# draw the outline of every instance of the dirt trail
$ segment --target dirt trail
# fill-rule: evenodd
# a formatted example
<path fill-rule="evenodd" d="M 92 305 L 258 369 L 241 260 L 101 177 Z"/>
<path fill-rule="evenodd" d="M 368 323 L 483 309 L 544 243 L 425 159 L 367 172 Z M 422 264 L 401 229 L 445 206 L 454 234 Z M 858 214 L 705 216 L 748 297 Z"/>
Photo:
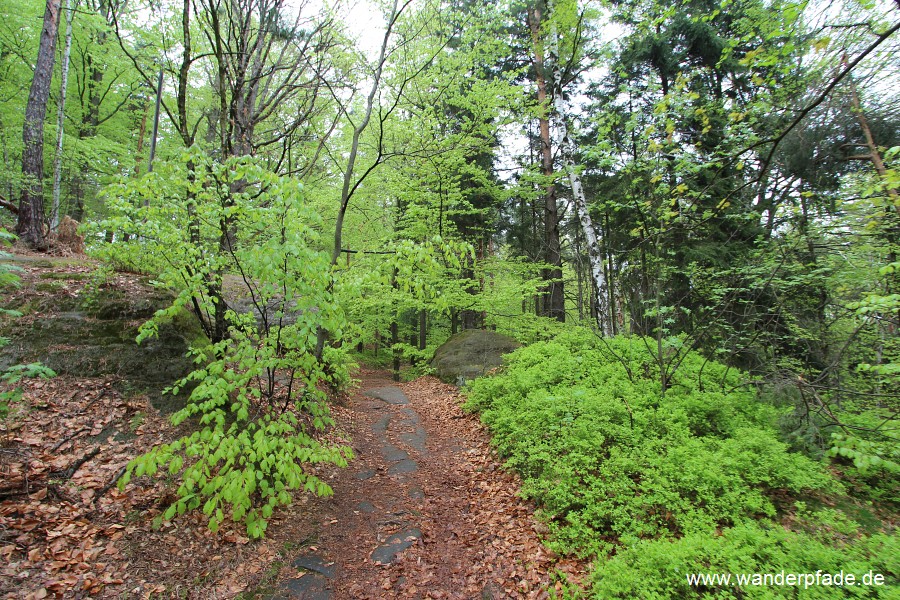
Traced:
<path fill-rule="evenodd" d="M 489 451 L 488 438 L 476 417 L 461 412 L 454 388 L 429 377 L 411 383 L 395 384 L 383 373 L 364 369 L 359 375 L 363 382 L 344 411 L 338 411 L 338 422 L 352 438 L 357 458 L 348 468 L 325 474 L 335 493 L 334 498 L 313 500 L 305 513 L 308 522 L 299 530 L 316 531 L 315 541 L 298 551 L 292 566 L 283 570 L 274 598 L 332 599 L 403 598 L 546 598 L 550 570 L 575 571 L 575 563 L 559 562 L 538 543 L 541 526 L 532 516 L 533 508 L 517 497 L 518 483 L 513 476 L 501 470 Z"/>

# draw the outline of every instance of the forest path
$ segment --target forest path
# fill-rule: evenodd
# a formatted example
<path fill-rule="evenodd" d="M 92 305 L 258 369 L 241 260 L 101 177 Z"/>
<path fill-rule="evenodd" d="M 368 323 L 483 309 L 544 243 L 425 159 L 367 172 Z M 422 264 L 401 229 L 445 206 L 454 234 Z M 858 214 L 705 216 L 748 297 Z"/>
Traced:
<path fill-rule="evenodd" d="M 385 372 L 362 369 L 358 376 L 363 382 L 345 406 L 334 411 L 340 428 L 351 437 L 356 458 L 349 467 L 320 473 L 336 492 L 332 498 L 309 500 L 296 532 L 309 532 L 290 567 L 284 568 L 274 598 L 321 600 L 400 598 L 457 598 L 461 599 L 546 598 L 552 567 L 567 568 L 540 545 L 538 533 L 543 527 L 532 517 L 533 508 L 518 497 L 518 479 L 500 469 L 489 449 L 488 436 L 476 417 L 461 412 L 455 388 L 430 377 L 396 385 Z"/>

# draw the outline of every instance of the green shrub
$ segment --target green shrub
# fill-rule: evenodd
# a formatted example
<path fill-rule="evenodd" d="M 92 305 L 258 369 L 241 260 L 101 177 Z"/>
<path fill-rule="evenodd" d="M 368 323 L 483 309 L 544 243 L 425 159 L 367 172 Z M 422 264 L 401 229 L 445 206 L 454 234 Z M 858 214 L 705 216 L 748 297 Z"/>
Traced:
<path fill-rule="evenodd" d="M 832 431 L 830 438 L 830 446 L 826 454 L 857 496 L 898 506 L 900 502 L 900 446 L 890 434 L 890 428 L 884 433 L 885 424 L 894 418 L 891 411 L 884 409 L 871 409 L 857 413 L 843 411 L 839 413 L 841 421 L 851 430 Z"/>
<path fill-rule="evenodd" d="M 303 198 L 300 184 L 267 171 L 248 158 L 217 163 L 192 148 L 181 163 L 163 166 L 157 173 L 115 187 L 114 215 L 101 227 L 132 234 L 128 241 L 103 247 L 103 253 L 122 265 L 141 255 L 143 266 L 156 268 L 157 280 L 179 293 L 172 305 L 143 326 L 138 341 L 156 334 L 159 324 L 190 308 L 214 341 L 193 348 L 197 369 L 172 388 L 173 393 L 193 385 L 188 405 L 172 417 L 176 425 L 190 418 L 200 426 L 196 431 L 131 461 L 119 485 L 125 486 L 133 476 L 151 475 L 164 468 L 179 480 L 175 501 L 162 513 L 164 519 L 201 507 L 214 531 L 227 519 L 244 523 L 249 537 L 261 537 L 274 508 L 292 502 L 291 490 L 303 490 L 320 495 L 332 494 L 332 488 L 309 472 L 305 464 L 328 462 L 345 467 L 351 455 L 350 448 L 325 446 L 311 435 L 331 424 L 323 386 L 340 387 L 349 382 L 350 363 L 344 350 L 326 346 L 318 359 L 316 350 L 319 331 L 339 339 L 346 320 L 331 291 L 330 258 L 321 248 L 319 217 Z"/>
<path fill-rule="evenodd" d="M 897 537 L 882 534 L 845 542 L 817 538 L 807 534 L 788 531 L 775 523 L 742 524 L 714 536 L 701 533 L 689 534 L 680 539 L 643 540 L 620 552 L 613 558 L 598 565 L 593 574 L 592 597 L 605 600 L 624 599 L 632 600 L 715 599 L 750 598 L 757 599 L 795 598 L 808 599 L 851 598 L 897 598 L 897 576 L 900 572 L 900 544 Z M 854 574 L 857 580 L 871 571 L 885 577 L 885 585 L 839 587 L 820 585 L 736 585 L 738 574 L 777 574 L 783 572 L 815 575 L 817 571 L 832 574 L 841 572 Z M 732 582 L 728 585 L 713 581 L 689 583 L 688 576 L 700 574 L 730 574 Z"/>
<path fill-rule="evenodd" d="M 507 368 L 498 376 L 474 381 L 467 406 L 480 410 L 500 453 L 524 476 L 523 493 L 537 502 L 549 522 L 554 550 L 586 556 L 605 553 L 619 543 L 633 543 L 640 539 L 714 533 L 717 529 L 775 515 L 774 494 L 838 488 L 819 464 L 791 451 L 777 439 L 774 423 L 779 412 L 758 401 L 754 392 L 740 387 L 742 375 L 692 353 L 682 363 L 665 395 L 660 393 L 655 360 L 642 340 L 614 339 L 602 346 L 592 334 L 574 329 L 550 341 L 522 348 L 510 355 Z"/>

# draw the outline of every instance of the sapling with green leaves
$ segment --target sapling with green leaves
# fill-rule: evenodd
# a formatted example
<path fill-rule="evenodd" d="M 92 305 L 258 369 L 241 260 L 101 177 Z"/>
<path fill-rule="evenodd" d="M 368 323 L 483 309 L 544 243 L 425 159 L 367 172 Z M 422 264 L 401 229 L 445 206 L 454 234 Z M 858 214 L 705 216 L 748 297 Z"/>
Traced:
<path fill-rule="evenodd" d="M 135 476 L 152 475 L 162 468 L 178 479 L 177 498 L 160 517 L 168 520 L 189 510 L 202 509 L 215 532 L 227 518 L 244 524 L 249 537 L 261 538 L 275 507 L 291 503 L 293 489 L 328 496 L 332 488 L 309 472 L 305 465 L 327 462 L 345 466 L 352 455 L 349 448 L 323 444 L 314 434 L 332 425 L 322 384 L 339 384 L 349 379 L 342 350 L 330 347 L 320 361 L 314 350 L 319 329 L 338 340 L 347 323 L 329 287 L 329 255 L 320 249 L 320 218 L 304 200 L 302 187 L 297 181 L 271 173 L 249 158 L 231 158 L 220 164 L 193 148 L 178 162 L 165 165 L 141 180 L 125 180 L 110 190 L 110 204 L 117 212 L 103 227 L 130 233 L 129 241 L 105 245 L 98 252 L 126 264 L 140 256 L 144 267 L 156 269 L 156 282 L 178 294 L 171 306 L 160 311 L 140 329 L 139 342 L 154 336 L 160 324 L 187 309 L 208 326 L 213 315 L 225 313 L 227 337 L 195 345 L 192 351 L 198 368 L 167 391 L 174 394 L 192 387 L 187 406 L 172 416 L 175 425 L 191 420 L 197 429 L 174 442 L 159 446 L 130 462 L 119 484 L 123 487 Z M 189 191 L 193 201 L 189 208 L 183 201 Z M 215 304 L 224 303 L 225 311 L 216 310 Z"/>

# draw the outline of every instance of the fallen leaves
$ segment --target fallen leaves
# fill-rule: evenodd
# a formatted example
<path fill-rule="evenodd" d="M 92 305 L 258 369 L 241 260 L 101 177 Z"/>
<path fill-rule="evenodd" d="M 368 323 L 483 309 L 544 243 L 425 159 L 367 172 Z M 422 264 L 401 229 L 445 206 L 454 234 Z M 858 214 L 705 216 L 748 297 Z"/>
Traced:
<path fill-rule="evenodd" d="M 108 501 L 104 510 L 98 510 L 94 503 L 96 492 L 104 486 L 115 471 L 135 454 L 135 449 L 110 439 L 100 443 L 91 437 L 93 432 L 120 422 L 128 416 L 130 409 L 117 393 L 108 391 L 111 379 L 80 380 L 60 377 L 49 381 L 24 381 L 22 403 L 32 407 L 18 422 L 20 434 L 9 439 L 8 447 L 20 450 L 14 454 L 4 454 L 0 461 L 4 498 L 0 505 L 0 528 L 4 533 L 1 551 L 8 565 L 0 570 L 0 593 L 18 595 L 22 593 L 36 597 L 71 595 L 77 591 L 96 594 L 108 586 L 124 582 L 123 568 L 109 561 L 119 554 L 110 543 L 123 535 L 124 525 L 103 522 L 120 516 Z M 103 395 L 103 401 L 94 403 L 92 412 L 83 409 Z"/>
<path fill-rule="evenodd" d="M 422 590 L 449 590 L 447 597 L 480 597 L 485 590 L 491 587 L 511 598 L 544 598 L 550 582 L 549 575 L 558 559 L 544 548 L 534 530 L 533 508 L 518 496 L 520 486 L 517 478 L 500 467 L 489 446 L 489 438 L 476 417 L 462 412 L 456 389 L 433 378 L 423 378 L 402 386 L 429 431 L 429 452 L 439 464 L 430 467 L 424 462 L 420 468 L 434 470 L 431 474 L 423 473 L 435 488 L 432 494 L 427 491 L 422 511 L 428 518 L 422 521 L 422 529 L 429 547 L 425 553 L 413 547 L 403 558 L 400 565 L 407 580 Z M 410 568 L 418 569 L 421 576 L 409 576 Z M 406 597 L 410 590 L 406 589 L 397 597 Z M 442 597 L 434 592 L 428 597 Z"/>
<path fill-rule="evenodd" d="M 88 378 L 62 376 L 47 380 L 22 380 L 23 396 L 8 419 L 0 425 L 0 598 L 74 598 L 127 597 L 144 598 L 178 588 L 189 597 L 223 597 L 222 588 L 237 594 L 277 554 L 263 542 L 251 556 L 239 556 L 250 541 L 243 532 L 225 527 L 219 537 L 209 532 L 201 515 L 186 515 L 157 531 L 151 527 L 168 485 L 164 476 L 139 479 L 122 492 L 110 485 L 131 458 L 177 435 L 170 423 L 151 406 L 146 396 L 124 394 L 116 377 Z M 113 284 L 135 296 L 147 290 L 134 275 L 116 274 Z M 29 269 L 17 294 L 29 293 L 43 272 Z M 235 579 L 233 564 L 242 563 L 247 571 Z M 70 290 L 80 289 L 84 281 L 71 282 Z M 53 298 L 46 297 L 40 305 L 52 306 Z M 71 272 L 81 272 L 88 268 L 76 267 Z"/>
<path fill-rule="evenodd" d="M 352 473 L 339 473 L 334 480 L 336 505 L 329 504 L 329 515 L 318 518 L 322 533 L 316 552 L 340 559 L 343 570 L 335 597 L 363 600 L 422 598 L 468 599 L 486 597 L 544 600 L 555 583 L 550 576 L 565 561 L 542 546 L 538 532 L 543 525 L 534 517 L 534 507 L 519 497 L 519 478 L 504 470 L 490 448 L 489 437 L 476 416 L 462 413 L 456 388 L 429 377 L 400 385 L 410 401 L 408 408 L 392 409 L 359 395 L 351 404 L 356 408 L 350 415 L 336 414 L 338 427 L 352 433 L 360 458 L 355 471 L 380 468 L 380 443 L 371 426 L 384 419 L 388 411 L 415 410 L 427 432 L 425 453 L 403 442 L 404 429 L 391 419 L 386 441 L 408 452 L 416 461 L 419 469 L 402 483 L 385 486 L 372 479 L 356 479 Z M 372 549 L 412 524 L 419 528 L 423 536 L 385 565 L 366 560 Z M 363 369 L 360 374 L 363 390 L 394 384 L 379 373 Z M 564 571 L 569 582 L 578 583 L 587 571 L 587 565 L 572 560 L 573 569 Z M 361 500 L 378 508 L 375 513 L 358 510 Z M 421 493 L 406 500 L 406 489 L 419 489 Z M 349 513 L 330 513 L 343 503 Z"/>

